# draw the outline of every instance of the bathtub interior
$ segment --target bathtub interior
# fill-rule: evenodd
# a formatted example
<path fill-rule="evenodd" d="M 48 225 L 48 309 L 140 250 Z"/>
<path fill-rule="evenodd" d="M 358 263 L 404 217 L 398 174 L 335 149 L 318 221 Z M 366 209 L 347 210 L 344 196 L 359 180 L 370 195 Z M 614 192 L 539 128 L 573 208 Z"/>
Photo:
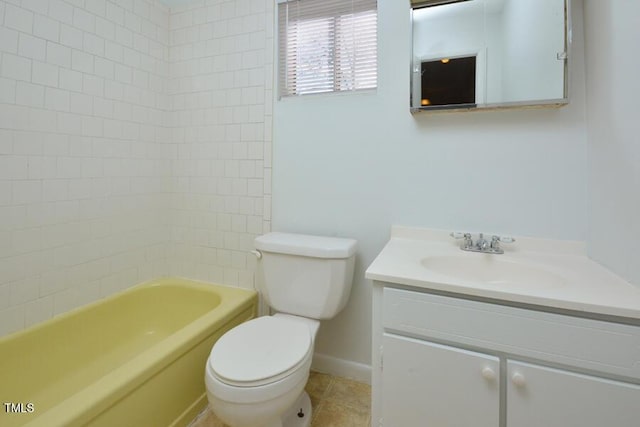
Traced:
<path fill-rule="evenodd" d="M 217 286 L 220 291 L 212 292 L 201 284 L 192 286 L 188 292 L 184 292 L 184 283 L 172 285 L 170 281 L 165 280 L 160 283 L 143 286 L 72 312 L 41 325 L 0 340 L 0 379 L 0 398 L 10 402 L 37 402 L 37 412 L 41 414 L 48 411 L 54 414 L 62 401 L 83 398 L 82 394 L 91 393 L 100 394 L 101 381 L 113 377 L 112 373 L 121 370 L 122 365 L 131 365 L 131 360 L 139 359 L 152 348 L 164 353 L 177 352 L 171 364 L 202 363 L 202 369 L 196 368 L 197 374 L 184 370 L 180 375 L 200 376 L 210 347 L 222 332 L 209 332 L 196 338 L 186 350 L 174 350 L 165 342 L 167 338 L 211 315 L 224 299 L 228 300 L 239 291 L 245 293 L 241 299 L 245 305 L 239 314 L 223 304 L 221 318 L 216 320 L 217 327 L 226 330 L 225 324 L 236 324 L 255 316 L 255 295 L 240 289 L 229 291 Z M 161 382 L 169 390 L 184 382 L 184 378 L 171 378 L 173 373 L 160 380 L 157 375 L 146 377 L 145 382 Z M 29 420 L 32 416 L 9 417 L 13 422 Z M 119 376 L 125 377 L 127 373 L 119 372 Z M 233 317 L 225 319 L 225 313 Z"/>

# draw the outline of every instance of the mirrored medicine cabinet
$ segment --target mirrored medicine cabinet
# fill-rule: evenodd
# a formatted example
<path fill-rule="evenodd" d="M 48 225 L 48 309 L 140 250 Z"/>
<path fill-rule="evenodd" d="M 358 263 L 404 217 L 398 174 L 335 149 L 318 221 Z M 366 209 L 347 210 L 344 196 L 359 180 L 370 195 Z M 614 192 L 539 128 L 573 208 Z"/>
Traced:
<path fill-rule="evenodd" d="M 568 56 L 571 34 L 569 7 L 569 0 L 411 0 L 412 43 L 411 92 L 410 104 L 412 113 L 423 111 L 472 110 L 535 106 L 560 106 L 568 103 Z"/>

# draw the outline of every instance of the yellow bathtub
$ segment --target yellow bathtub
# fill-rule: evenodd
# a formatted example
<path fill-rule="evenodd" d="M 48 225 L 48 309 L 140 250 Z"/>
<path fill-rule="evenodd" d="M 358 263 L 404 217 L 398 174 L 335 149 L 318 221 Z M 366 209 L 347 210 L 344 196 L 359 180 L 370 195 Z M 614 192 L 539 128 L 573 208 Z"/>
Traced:
<path fill-rule="evenodd" d="M 116 295 L 73 311 L 31 328 L 0 339 L 0 426 L 119 426 L 179 426 L 188 424 L 206 404 L 204 369 L 211 347 L 224 332 L 256 315 L 257 296 L 254 291 L 200 283 L 182 279 L 162 279 L 136 286 Z"/>

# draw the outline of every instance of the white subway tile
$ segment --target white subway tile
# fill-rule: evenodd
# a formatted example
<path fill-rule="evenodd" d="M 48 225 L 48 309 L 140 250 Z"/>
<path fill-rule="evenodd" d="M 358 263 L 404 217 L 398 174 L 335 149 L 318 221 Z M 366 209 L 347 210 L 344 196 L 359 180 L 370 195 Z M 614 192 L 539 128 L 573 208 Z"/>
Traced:
<path fill-rule="evenodd" d="M 70 96 L 68 90 L 62 90 L 48 87 L 46 89 L 44 106 L 46 108 L 58 111 L 68 111 L 70 104 Z"/>
<path fill-rule="evenodd" d="M 72 52 L 72 69 L 86 73 L 94 73 L 94 56 L 79 50 L 74 49 Z"/>
<path fill-rule="evenodd" d="M 33 25 L 33 14 L 32 12 L 16 6 L 12 4 L 6 4 L 4 23 L 7 27 L 27 33 L 32 33 Z"/>
<path fill-rule="evenodd" d="M 18 52 L 18 46 L 19 32 L 10 29 L 0 25 L 0 51 L 14 54 Z"/>
<path fill-rule="evenodd" d="M 60 27 L 60 43 L 65 46 L 77 49 L 83 49 L 83 40 L 84 34 L 82 31 L 67 25 L 62 24 Z"/>
<path fill-rule="evenodd" d="M 49 110 L 44 110 L 36 108 L 30 108 L 29 110 L 28 117 L 29 129 L 41 132 L 58 132 L 57 113 Z"/>
<path fill-rule="evenodd" d="M 76 92 L 81 92 L 82 90 L 83 75 L 82 73 L 64 68 L 59 68 L 59 88 L 68 90 Z M 70 51 L 68 60 L 71 61 Z"/>
<path fill-rule="evenodd" d="M 34 131 L 33 129 L 29 129 L 29 131 L 18 131 L 14 132 L 14 141 L 13 154 L 19 155 L 34 156 L 42 155 L 44 137 L 46 134 Z M 30 111 L 26 111 L 27 117 Z"/>
<path fill-rule="evenodd" d="M 17 82 L 13 79 L 4 78 L 0 77 L 0 103 L 12 104 L 16 102 L 16 90 Z M 4 144 L 0 143 L 0 147 Z M 0 151 L 1 154 L 4 151 Z"/>
<path fill-rule="evenodd" d="M 12 244 L 14 253 L 18 254 L 36 251 L 41 249 L 42 237 L 42 230 L 39 228 L 30 228 L 18 230 L 14 230 L 12 234 Z M 19 286 L 21 295 L 13 294 L 12 297 L 21 299 L 19 301 L 14 301 L 15 304 L 19 304 L 36 298 L 38 294 L 38 284 L 37 277 L 28 278 L 29 283 L 21 283 Z"/>
<path fill-rule="evenodd" d="M 41 15 L 36 14 L 34 18 L 34 23 L 33 34 L 36 36 L 41 37 L 50 41 L 59 42 L 60 25 L 57 21 Z"/>
<path fill-rule="evenodd" d="M 13 131 L 10 130 L 0 129 L 0 154 L 4 155 L 7 154 L 12 154 L 13 150 L 13 146 L 14 136 Z M 0 95 L 2 92 L 2 79 L 0 79 Z M 2 222 L 0 218 L 0 224 Z"/>
<path fill-rule="evenodd" d="M 115 26 L 114 22 L 109 21 L 105 19 L 98 17 L 96 20 L 96 34 L 101 37 L 107 40 L 115 40 Z"/>
<path fill-rule="evenodd" d="M 11 181 L 5 180 L 0 180 L 0 207 L 2 207 L 10 204 L 11 202 Z"/>
<path fill-rule="evenodd" d="M 87 10 L 95 15 L 101 16 L 105 16 L 106 12 L 106 1 L 104 0 L 85 0 L 85 7 Z"/>
<path fill-rule="evenodd" d="M 86 136 L 103 136 L 103 119 L 96 117 L 88 117 L 86 116 L 82 118 L 82 134 Z"/>
<path fill-rule="evenodd" d="M 112 118 L 114 113 L 114 101 L 105 99 L 101 97 L 94 97 L 94 108 L 93 115 L 104 118 Z M 105 125 L 105 132 L 106 130 L 106 123 Z"/>
<path fill-rule="evenodd" d="M 124 24 L 124 9 L 115 4 L 111 2 L 106 2 L 106 17 L 109 21 L 114 22 L 122 27 Z"/>
<path fill-rule="evenodd" d="M 68 200 L 69 198 L 69 184 L 71 180 L 65 179 L 44 179 L 43 182 L 43 202 L 52 202 Z M 57 165 L 56 168 L 57 171 Z"/>
<path fill-rule="evenodd" d="M 133 32 L 130 30 L 122 26 L 116 26 L 116 41 L 122 45 L 129 47 L 133 47 Z"/>
<path fill-rule="evenodd" d="M 17 205 L 20 204 L 36 203 L 42 201 L 42 182 L 39 180 L 14 180 L 11 185 L 12 191 L 12 203 Z"/>
<path fill-rule="evenodd" d="M 96 96 L 104 96 L 104 80 L 103 78 L 88 74 L 84 74 L 83 79 L 83 92 L 86 94 Z"/>
<path fill-rule="evenodd" d="M 29 173 L 29 179 L 53 179 L 56 175 L 56 159 L 52 157 L 35 156 L 31 156 L 28 161 Z M 46 190 L 44 192 L 46 195 Z"/>
<path fill-rule="evenodd" d="M 128 84 L 132 83 L 133 75 L 133 71 L 131 67 L 117 63 L 115 65 L 115 80 L 119 81 L 119 82 Z"/>
<path fill-rule="evenodd" d="M 95 17 L 90 13 L 77 7 L 73 9 L 73 26 L 89 33 L 95 33 Z"/>
<path fill-rule="evenodd" d="M 21 33 L 19 37 L 18 54 L 21 56 L 39 60 L 44 61 L 46 52 L 46 44 L 45 40 L 27 34 Z"/>
<path fill-rule="evenodd" d="M 112 42 L 108 40 L 105 43 L 105 57 L 113 61 L 118 62 L 122 62 L 123 58 L 123 47 L 117 43 Z"/>
<path fill-rule="evenodd" d="M 128 11 L 125 11 L 125 21 L 124 26 L 130 30 L 137 33 L 141 32 L 141 19 L 133 13 Z"/>
<path fill-rule="evenodd" d="M 5 104 L 0 104 L 0 128 L 21 130 L 25 130 L 29 129 L 29 119 L 28 121 L 29 107 Z"/>
<path fill-rule="evenodd" d="M 58 72 L 58 67 L 54 65 L 42 62 L 37 61 L 33 61 L 32 72 L 32 82 L 49 86 L 56 87 L 58 86 L 59 75 Z"/>
<path fill-rule="evenodd" d="M 68 136 L 60 134 L 48 134 L 45 138 L 42 147 L 42 154 L 48 156 L 52 156 L 54 157 L 67 155 L 68 151 Z M 60 114 L 66 114 L 61 112 L 58 116 L 58 120 L 60 123 Z"/>
<path fill-rule="evenodd" d="M 75 135 L 69 136 L 69 155 L 72 157 L 90 157 L 92 154 L 92 140 L 90 137 L 86 137 Z"/>
<path fill-rule="evenodd" d="M 18 82 L 16 89 L 16 104 L 37 107 L 42 107 L 44 104 L 44 86 L 31 84 L 26 82 Z"/>
<path fill-rule="evenodd" d="M 47 15 L 48 11 L 48 7 L 49 5 L 48 1 L 38 0 L 21 0 L 21 4 L 23 8 L 27 9 L 40 14 Z"/>
<path fill-rule="evenodd" d="M 82 124 L 77 115 L 73 113 L 73 100 L 74 92 L 70 96 L 70 113 L 62 112 L 58 112 L 58 131 L 65 134 L 81 134 L 82 130 Z"/>
<path fill-rule="evenodd" d="M 105 91 L 104 96 L 108 99 L 118 100 L 122 100 L 124 96 L 124 85 L 120 83 L 112 81 L 105 81 Z"/>
<path fill-rule="evenodd" d="M 1 73 L 3 77 L 11 78 L 16 80 L 31 81 L 31 60 L 10 54 L 6 53 L 2 55 Z"/>
<path fill-rule="evenodd" d="M 81 177 L 81 158 L 65 157 L 59 157 L 57 160 L 57 178 L 66 179 L 77 178 Z"/>
<path fill-rule="evenodd" d="M 71 68 L 71 48 L 55 43 L 47 42 L 46 62 L 59 66 L 67 68 Z M 62 73 L 62 69 L 60 72 Z"/>
<path fill-rule="evenodd" d="M 7 180 L 28 179 L 28 157 L 20 156 L 0 156 L 0 180 Z"/>
<path fill-rule="evenodd" d="M 105 49 L 104 45 L 105 45 L 104 39 L 92 34 L 86 33 L 84 34 L 83 47 L 84 51 L 98 56 L 104 56 Z"/>
<path fill-rule="evenodd" d="M 61 22 L 68 24 L 72 24 L 73 20 L 73 7 L 64 1 L 62 0 L 48 0 L 49 4 L 49 16 L 54 19 Z"/>

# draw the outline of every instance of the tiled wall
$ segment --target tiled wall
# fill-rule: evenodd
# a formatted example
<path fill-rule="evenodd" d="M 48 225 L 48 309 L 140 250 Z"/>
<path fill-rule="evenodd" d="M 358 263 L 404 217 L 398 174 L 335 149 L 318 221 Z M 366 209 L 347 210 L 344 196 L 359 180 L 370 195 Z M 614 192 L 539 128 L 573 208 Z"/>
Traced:
<path fill-rule="evenodd" d="M 252 288 L 255 259 L 247 253 L 255 236 L 270 229 L 273 6 L 271 0 L 194 0 L 171 11 L 156 0 L 0 0 L 0 337 L 142 281 L 168 274 Z"/>
<path fill-rule="evenodd" d="M 169 172 L 170 134 L 163 126 L 169 119 L 167 90 L 169 9 L 154 0 L 10 0 L 0 3 L 0 335 L 22 328 L 146 279 L 164 274 L 168 216 L 163 214 L 162 177 Z"/>
<path fill-rule="evenodd" d="M 273 5 L 271 0 L 211 0 L 193 2 L 172 10 L 170 34 L 170 77 L 169 90 L 172 113 L 172 140 L 175 157 L 172 166 L 171 180 L 168 190 L 171 194 L 171 241 L 168 258 L 171 274 L 244 287 L 252 287 L 255 258 L 248 253 L 256 236 L 270 229 L 271 141 Z"/>

